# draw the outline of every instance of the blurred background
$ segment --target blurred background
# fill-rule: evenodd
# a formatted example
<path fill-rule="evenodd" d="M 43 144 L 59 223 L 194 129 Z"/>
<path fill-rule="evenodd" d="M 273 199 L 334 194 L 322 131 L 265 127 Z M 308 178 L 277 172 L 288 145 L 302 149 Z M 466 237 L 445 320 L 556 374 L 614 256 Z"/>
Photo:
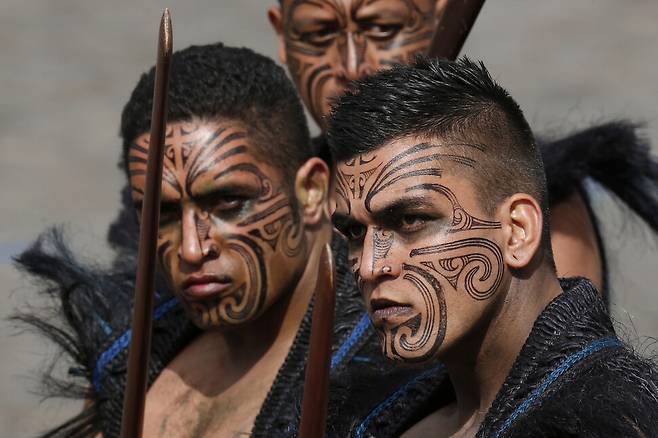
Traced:
<path fill-rule="evenodd" d="M 21 333 L 5 319 L 18 306 L 39 302 L 29 281 L 12 268 L 11 257 L 26 247 L 47 225 L 65 224 L 77 250 L 87 260 L 101 263 L 109 257 L 104 235 L 118 208 L 123 176 L 117 166 L 120 148 L 118 133 L 120 112 L 140 74 L 154 64 L 157 26 L 164 6 L 172 8 L 175 48 L 221 40 L 230 45 L 246 46 L 275 58 L 277 46 L 265 10 L 277 0 L 171 0 L 167 2 L 152 0 L 57 0 L 2 0 L 0 8 L 0 285 L 0 437 L 32 436 L 80 409 L 80 403 L 60 400 L 43 402 L 35 392 L 37 371 L 54 352 L 47 344 L 27 333 Z M 647 123 L 645 133 L 652 141 L 654 153 L 658 153 L 658 6 L 654 0 L 563 0 L 543 1 L 499 0 L 486 3 L 463 52 L 484 61 L 494 76 L 519 101 L 536 133 L 560 134 L 618 117 Z M 652 341 L 645 336 L 658 336 L 658 243 L 641 222 L 628 217 L 613 198 L 592 185 L 594 206 L 601 219 L 611 273 L 615 316 L 627 337 L 644 349 Z"/>

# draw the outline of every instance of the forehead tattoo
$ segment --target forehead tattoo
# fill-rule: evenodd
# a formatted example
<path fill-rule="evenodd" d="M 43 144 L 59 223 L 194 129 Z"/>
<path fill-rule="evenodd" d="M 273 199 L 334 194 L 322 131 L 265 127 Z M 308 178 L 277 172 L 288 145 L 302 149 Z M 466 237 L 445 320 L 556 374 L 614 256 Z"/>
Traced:
<path fill-rule="evenodd" d="M 229 126 L 215 126 L 213 130 L 208 130 L 206 124 L 194 123 L 180 123 L 173 126 L 168 126 L 165 138 L 165 154 L 163 166 L 163 182 L 172 188 L 181 198 L 184 194 L 191 195 L 193 183 L 199 178 L 216 169 L 216 165 L 229 157 L 247 153 L 247 147 L 245 143 L 246 133 L 240 130 L 233 129 Z M 146 165 L 148 138 L 143 138 L 143 144 L 133 143 L 130 148 L 129 165 L 130 176 L 143 175 L 146 171 Z M 254 167 L 252 170 L 262 175 L 260 171 Z M 222 175 L 214 175 L 215 179 Z"/>
<path fill-rule="evenodd" d="M 451 161 L 452 165 L 476 168 L 477 159 L 458 154 L 448 153 L 450 147 L 436 145 L 429 143 L 420 143 L 407 148 L 385 162 L 374 155 L 356 157 L 339 165 L 337 171 L 337 197 L 349 216 L 354 204 L 359 202 L 365 211 L 376 217 L 377 213 L 372 206 L 377 197 L 388 189 L 403 187 L 403 193 L 432 192 L 440 194 L 448 200 L 452 210 L 450 225 L 445 236 L 455 236 L 454 240 L 411 249 L 401 265 L 402 278 L 420 295 L 420 310 L 404 322 L 388 330 L 381 329 L 384 354 L 391 358 L 408 362 L 423 361 L 435 355 L 443 342 L 447 325 L 446 289 L 457 293 L 465 293 L 476 301 L 486 300 L 492 297 L 502 281 L 504 267 L 501 249 L 493 241 L 471 232 L 475 230 L 497 229 L 502 226 L 499 222 L 476 217 L 468 212 L 461 204 L 455 192 L 441 181 L 444 170 L 439 164 Z M 374 227 L 372 234 L 372 259 L 369 267 L 373 273 L 380 264 L 389 264 L 395 261 L 386 261 L 395 240 L 395 231 Z M 359 273 L 363 263 L 359 254 L 351 253 L 349 258 L 359 285 L 364 285 Z M 486 146 L 474 144 L 460 144 L 461 148 L 468 148 L 476 152 L 485 150 Z M 422 183 L 418 183 L 419 177 L 423 177 Z M 462 238 L 462 233 L 470 233 Z"/>

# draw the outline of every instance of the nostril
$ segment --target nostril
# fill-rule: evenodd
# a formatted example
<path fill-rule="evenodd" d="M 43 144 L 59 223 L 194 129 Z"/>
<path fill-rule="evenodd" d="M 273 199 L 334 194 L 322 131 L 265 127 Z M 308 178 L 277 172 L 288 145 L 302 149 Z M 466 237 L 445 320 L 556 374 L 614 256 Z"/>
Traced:
<path fill-rule="evenodd" d="M 206 257 L 211 257 L 215 258 L 219 256 L 220 252 L 218 246 L 213 242 L 210 243 L 204 246 L 203 252 L 203 256 Z"/>

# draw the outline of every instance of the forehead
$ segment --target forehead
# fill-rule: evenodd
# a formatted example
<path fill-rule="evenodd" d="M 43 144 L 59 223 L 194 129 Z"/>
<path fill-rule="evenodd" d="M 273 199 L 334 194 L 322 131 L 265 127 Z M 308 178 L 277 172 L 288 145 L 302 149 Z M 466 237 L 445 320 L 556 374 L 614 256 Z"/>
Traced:
<path fill-rule="evenodd" d="M 191 121 L 184 121 L 168 122 L 165 137 L 165 149 L 178 148 L 188 150 L 194 148 L 202 148 L 233 134 L 239 134 L 241 138 L 247 140 L 247 127 L 242 123 L 237 121 L 225 120 L 212 121 L 195 119 Z M 149 146 L 150 133 L 147 132 L 140 135 L 135 139 L 134 143 Z"/>
<path fill-rule="evenodd" d="M 254 146 L 255 140 L 244 123 L 230 120 L 209 121 L 205 120 L 168 123 L 165 138 L 165 151 L 163 175 L 163 183 L 167 183 L 179 193 L 188 192 L 196 192 L 199 188 L 226 182 L 256 179 L 261 180 L 265 175 L 269 179 L 280 179 L 282 172 L 266 163 L 258 149 Z M 138 136 L 129 150 L 129 158 L 128 162 L 131 181 L 135 184 L 143 183 L 149 146 L 149 133 Z"/>
<path fill-rule="evenodd" d="M 472 192 L 474 173 L 464 171 L 476 169 L 477 163 L 477 153 L 483 150 L 483 145 L 460 143 L 455 141 L 435 139 L 430 140 L 416 137 L 410 137 L 395 140 L 375 150 L 338 162 L 336 168 L 336 177 L 337 209 L 344 213 L 360 206 L 369 211 L 381 202 L 406 196 L 421 195 L 425 188 L 431 188 L 435 192 L 439 186 L 449 186 L 462 191 Z"/>

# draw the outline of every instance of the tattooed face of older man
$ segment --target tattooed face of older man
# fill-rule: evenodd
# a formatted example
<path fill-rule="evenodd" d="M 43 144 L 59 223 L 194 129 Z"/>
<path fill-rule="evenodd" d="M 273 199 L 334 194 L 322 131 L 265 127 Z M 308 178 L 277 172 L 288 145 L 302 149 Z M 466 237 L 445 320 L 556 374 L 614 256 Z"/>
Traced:
<path fill-rule="evenodd" d="M 438 0 L 284 0 L 280 6 L 269 9 L 269 18 L 279 37 L 279 56 L 287 66 L 306 105 L 316 121 L 322 126 L 330 108 L 331 98 L 340 95 L 349 82 L 396 63 L 407 63 L 415 54 L 426 52 L 429 47 L 438 11 L 442 9 L 443 1 Z"/>
<path fill-rule="evenodd" d="M 493 213 L 488 213 L 478 198 L 475 187 L 463 175 L 477 167 L 477 155 L 485 146 L 474 144 L 453 145 L 446 141 L 421 141 L 412 138 L 396 140 L 366 155 L 360 155 L 337 164 L 337 208 L 334 218 L 335 226 L 348 238 L 350 262 L 375 326 L 382 336 L 384 354 L 392 359 L 408 362 L 419 362 L 441 356 L 459 340 L 480 329 L 478 325 L 483 315 L 493 310 L 494 296 L 506 281 L 501 246 L 503 237 L 500 224 Z"/>
<path fill-rule="evenodd" d="M 305 238 L 291 190 L 292 183 L 285 181 L 281 171 L 259 160 L 245 126 L 237 122 L 218 122 L 196 121 L 169 123 L 166 134 L 158 247 L 159 262 L 178 296 L 196 324 L 203 329 L 241 324 L 257 318 L 283 294 L 294 286 L 304 268 Z M 129 152 L 129 171 L 134 200 L 137 208 L 141 206 L 145 184 L 146 161 L 149 145 L 149 134 L 144 134 L 136 139 Z"/>

